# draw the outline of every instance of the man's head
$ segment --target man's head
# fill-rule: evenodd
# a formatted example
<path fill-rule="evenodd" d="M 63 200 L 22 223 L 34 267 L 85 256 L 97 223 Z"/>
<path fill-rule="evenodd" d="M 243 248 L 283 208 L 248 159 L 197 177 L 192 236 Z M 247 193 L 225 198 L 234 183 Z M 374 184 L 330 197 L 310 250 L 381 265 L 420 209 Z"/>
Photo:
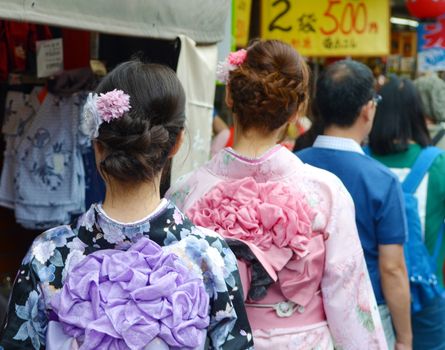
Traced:
<path fill-rule="evenodd" d="M 375 95 L 374 88 L 374 78 L 370 69 L 365 65 L 356 61 L 350 60 L 343 60 L 334 63 L 327 67 L 321 74 L 317 82 L 315 101 L 318 110 L 325 126 L 336 126 L 346 128 L 353 126 L 360 116 L 364 116 L 366 124 L 371 124 L 375 113 L 375 104 L 372 99 Z"/>
<path fill-rule="evenodd" d="M 415 80 L 414 83 L 416 87 L 420 94 L 426 116 L 431 122 L 435 123 L 444 122 L 445 120 L 445 110 L 443 107 L 445 103 L 445 82 L 436 74 L 438 73 L 430 72 Z"/>

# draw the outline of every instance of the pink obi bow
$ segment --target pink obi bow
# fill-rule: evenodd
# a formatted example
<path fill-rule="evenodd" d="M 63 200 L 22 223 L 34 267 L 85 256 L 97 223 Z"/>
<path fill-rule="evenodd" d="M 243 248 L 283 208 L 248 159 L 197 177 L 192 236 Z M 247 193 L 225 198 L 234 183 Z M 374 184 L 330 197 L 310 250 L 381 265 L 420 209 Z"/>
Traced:
<path fill-rule="evenodd" d="M 324 264 L 325 251 L 323 234 L 312 231 L 312 223 L 316 214 L 308 204 L 304 195 L 287 185 L 277 182 L 257 183 L 253 178 L 249 177 L 237 181 L 225 182 L 220 183 L 198 201 L 188 210 L 187 214 L 196 225 L 206 227 L 217 232 L 227 239 L 240 241 L 247 246 L 270 277 L 280 285 L 281 291 L 287 299 L 304 306 L 308 303 L 319 288 Z"/>

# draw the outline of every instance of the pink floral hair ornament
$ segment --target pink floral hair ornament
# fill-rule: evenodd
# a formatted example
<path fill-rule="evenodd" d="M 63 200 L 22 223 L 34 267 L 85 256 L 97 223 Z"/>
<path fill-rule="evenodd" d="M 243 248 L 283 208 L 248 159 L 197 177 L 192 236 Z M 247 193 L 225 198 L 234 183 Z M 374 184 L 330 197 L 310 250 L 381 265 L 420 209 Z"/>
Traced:
<path fill-rule="evenodd" d="M 216 74 L 217 74 L 217 78 L 221 83 L 227 84 L 229 77 L 230 72 L 237 68 L 244 63 L 247 57 L 247 52 L 245 49 L 241 49 L 235 52 L 231 52 L 226 59 L 226 60 L 218 63 Z"/>
<path fill-rule="evenodd" d="M 130 100 L 130 96 L 121 90 L 114 89 L 114 90 L 98 95 L 94 93 L 90 93 L 84 106 L 83 116 L 84 115 L 81 127 L 82 132 L 87 135 L 92 139 L 97 138 L 100 126 L 104 122 L 110 123 L 112 121 L 120 118 L 131 109 Z"/>

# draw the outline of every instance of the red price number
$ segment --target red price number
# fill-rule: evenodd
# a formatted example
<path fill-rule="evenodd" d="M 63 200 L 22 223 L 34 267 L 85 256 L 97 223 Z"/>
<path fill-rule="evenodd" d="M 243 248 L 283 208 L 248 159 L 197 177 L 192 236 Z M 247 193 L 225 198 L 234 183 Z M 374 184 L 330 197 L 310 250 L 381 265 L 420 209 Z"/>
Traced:
<path fill-rule="evenodd" d="M 367 4 L 362 1 L 354 1 L 354 2 L 338 0 L 329 0 L 328 5 L 323 15 L 329 23 L 321 27 L 320 28 L 321 33 L 325 35 L 332 35 L 340 32 L 346 35 L 353 33 L 362 34 L 368 31 L 370 32 L 377 31 L 377 22 L 368 23 L 368 13 Z"/>

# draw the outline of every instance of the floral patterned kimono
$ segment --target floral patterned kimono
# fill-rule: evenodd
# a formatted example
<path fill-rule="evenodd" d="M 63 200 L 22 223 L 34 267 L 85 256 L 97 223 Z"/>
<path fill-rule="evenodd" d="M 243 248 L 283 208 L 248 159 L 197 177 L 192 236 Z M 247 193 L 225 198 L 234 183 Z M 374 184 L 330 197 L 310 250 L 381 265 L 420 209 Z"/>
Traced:
<path fill-rule="evenodd" d="M 167 195 L 180 208 L 198 225 L 207 227 L 223 235 L 237 257 L 245 294 L 247 311 L 253 331 L 256 349 L 341 349 L 388 349 L 355 224 L 355 215 L 352 199 L 340 181 L 332 174 L 302 163 L 296 156 L 283 147 L 278 145 L 259 158 L 249 159 L 239 155 L 229 148 L 224 149 L 205 165 L 195 172 L 180 179 Z"/>
<path fill-rule="evenodd" d="M 94 205 L 71 226 L 62 226 L 46 231 L 35 240 L 20 268 L 13 288 L 8 315 L 0 337 L 0 349 L 10 350 L 15 349 L 148 349 L 253 349 L 252 336 L 244 306 L 240 279 L 235 257 L 222 239 L 210 230 L 197 228 L 170 202 L 164 199 L 156 211 L 143 220 L 129 224 L 120 223 L 108 217 L 100 205 Z"/>

